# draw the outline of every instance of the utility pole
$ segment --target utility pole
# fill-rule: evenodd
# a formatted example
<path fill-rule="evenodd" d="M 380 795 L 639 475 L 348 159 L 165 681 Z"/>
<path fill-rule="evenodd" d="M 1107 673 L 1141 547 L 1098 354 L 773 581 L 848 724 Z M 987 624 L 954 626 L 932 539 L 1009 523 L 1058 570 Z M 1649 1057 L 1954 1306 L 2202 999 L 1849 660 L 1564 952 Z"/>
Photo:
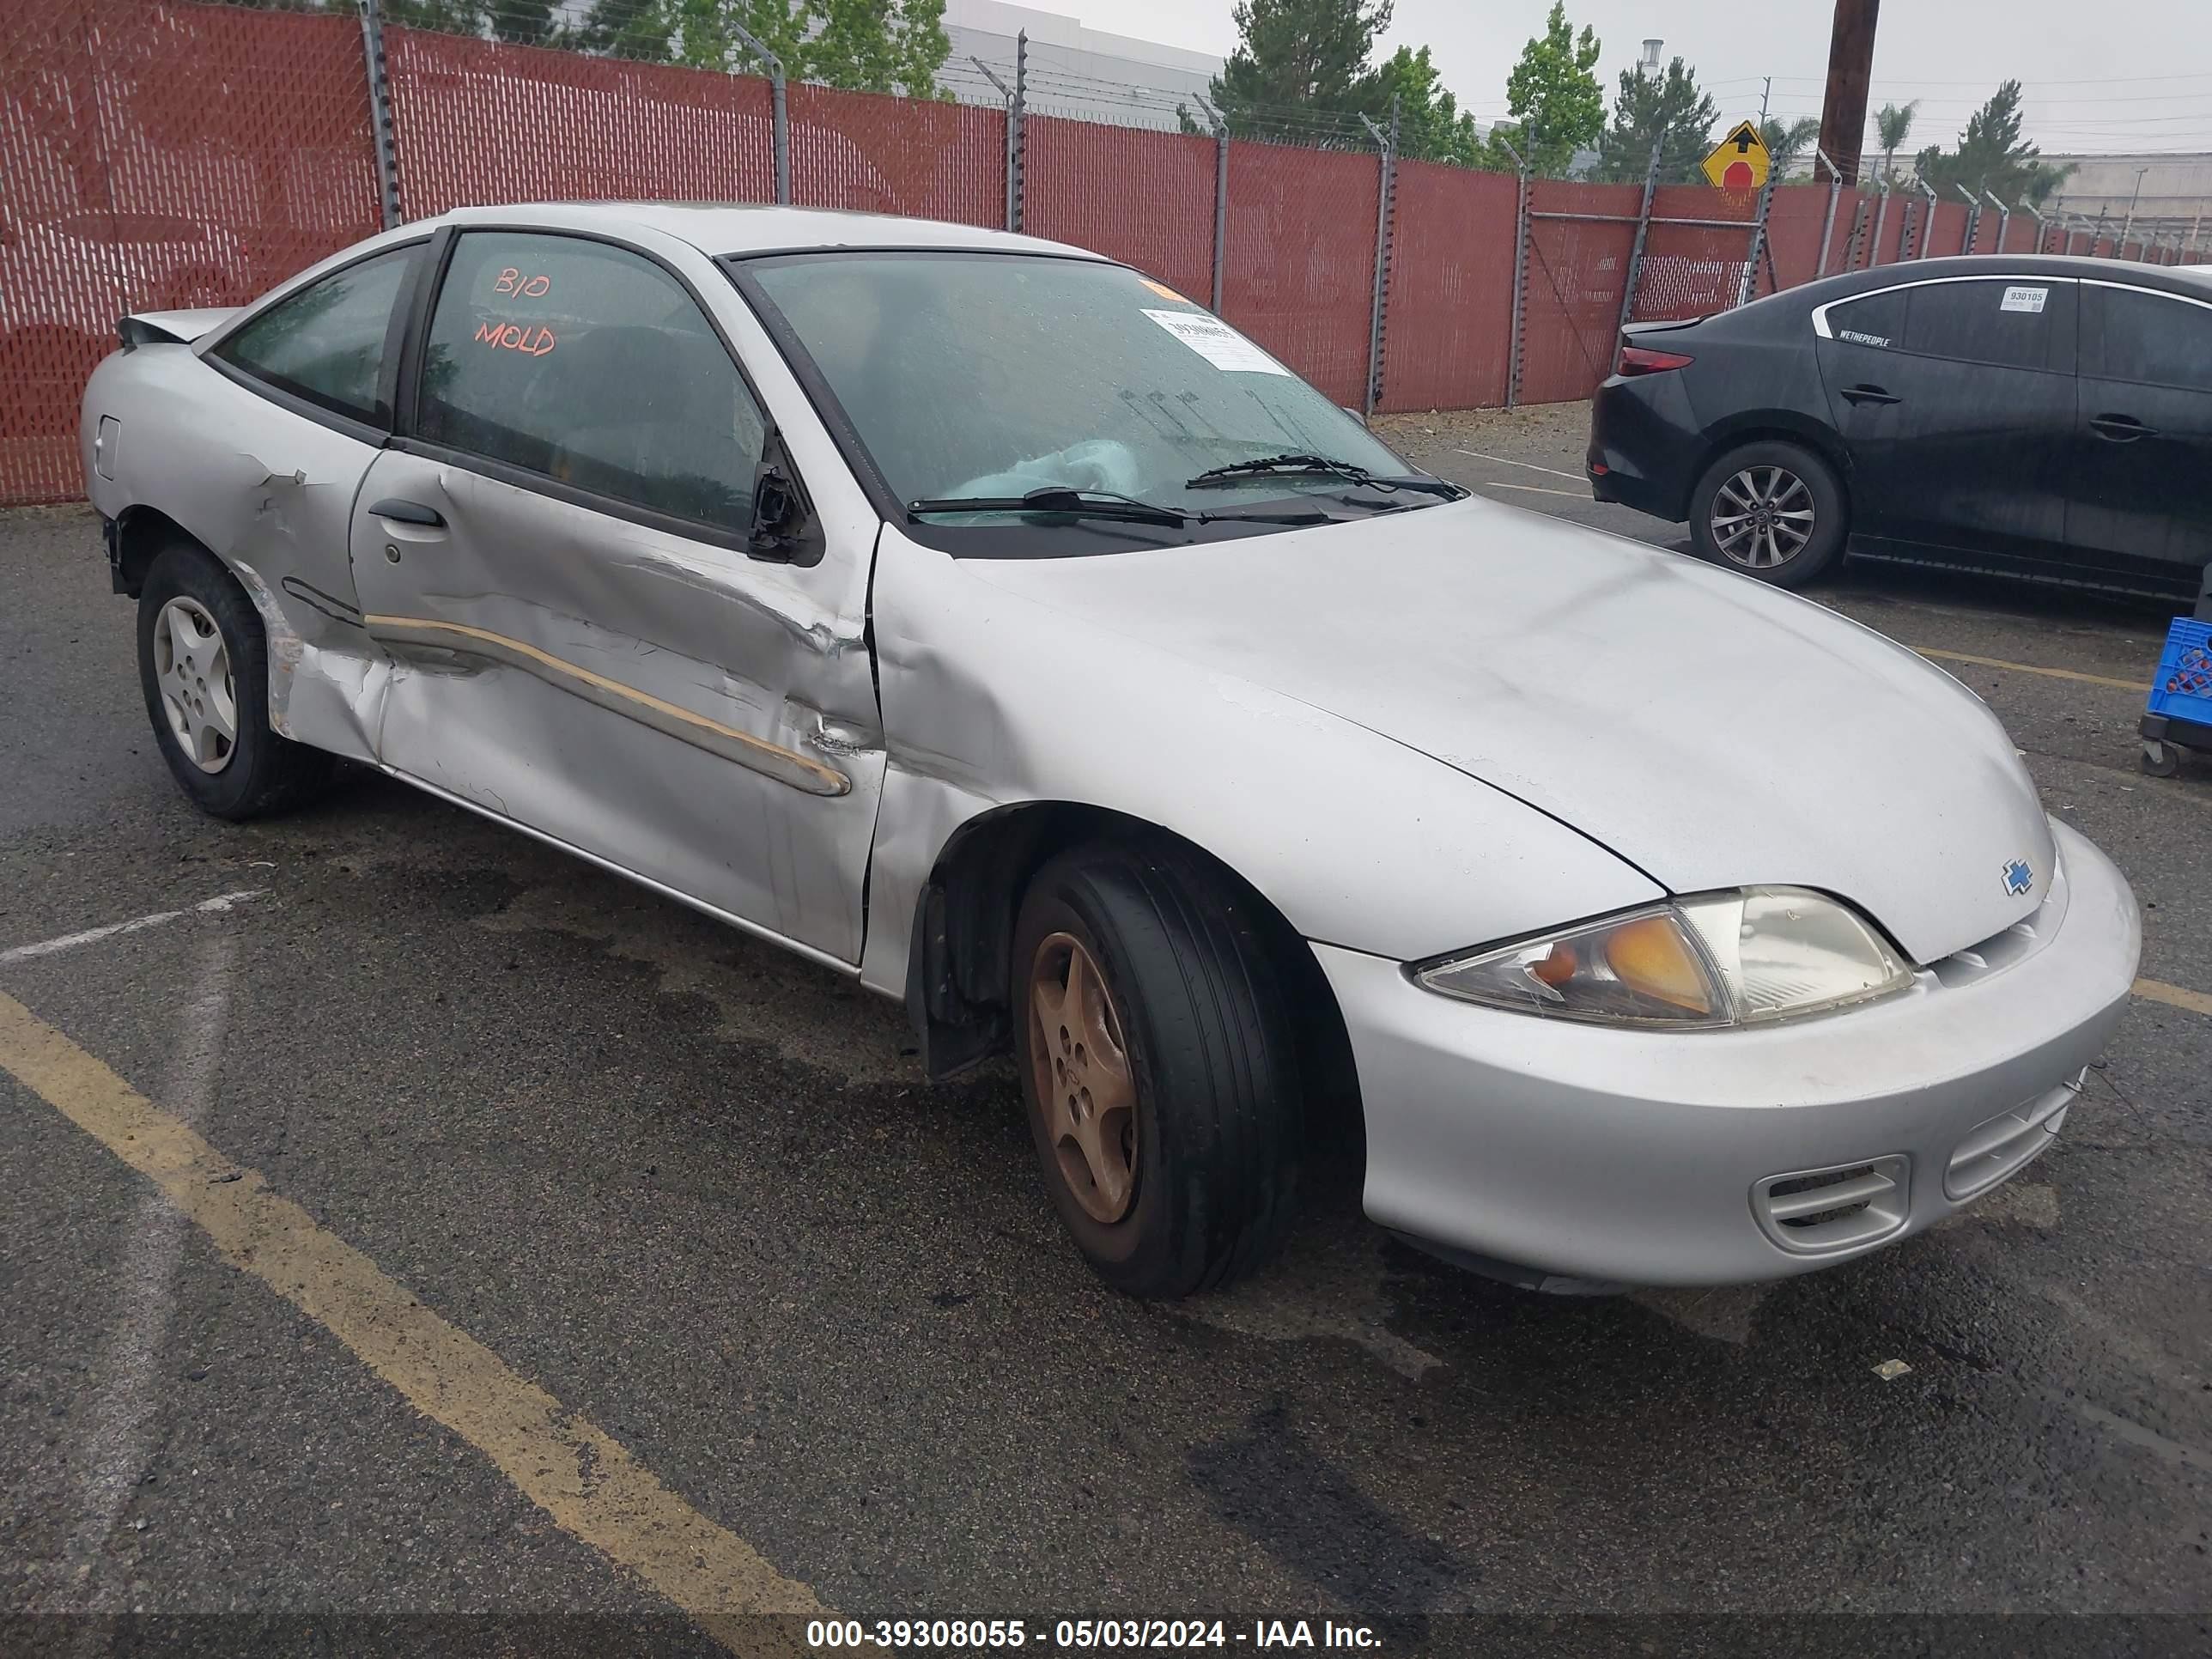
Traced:
<path fill-rule="evenodd" d="M 1759 125 L 1762 140 L 1764 139 L 1770 104 L 1772 76 L 1769 76 L 1764 78 L 1761 104 L 1759 116 Z"/>
<path fill-rule="evenodd" d="M 2149 169 L 2147 166 L 2136 169 L 2136 180 L 2126 216 L 2120 234 L 2119 243 L 2115 251 L 2116 258 L 2124 247 L 2132 227 L 2143 178 Z"/>
<path fill-rule="evenodd" d="M 1836 0 L 1831 51 L 1818 149 L 1830 160 L 1845 185 L 1856 185 L 1859 179 L 1866 122 L 1866 112 L 1880 0 Z"/>

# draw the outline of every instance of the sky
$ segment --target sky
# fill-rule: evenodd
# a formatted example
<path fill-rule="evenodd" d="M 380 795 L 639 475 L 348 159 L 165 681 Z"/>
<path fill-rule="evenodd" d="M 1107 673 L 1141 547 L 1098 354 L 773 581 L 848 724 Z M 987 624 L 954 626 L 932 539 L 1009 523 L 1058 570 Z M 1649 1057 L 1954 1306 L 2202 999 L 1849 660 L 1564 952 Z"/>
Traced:
<path fill-rule="evenodd" d="M 2080 0 L 1889 0 L 1880 19 L 1869 111 L 1887 101 L 1922 100 L 1911 144 L 1954 143 L 1966 118 L 2005 78 L 2024 82 L 2027 134 L 2048 153 L 2212 150 L 2212 3 L 2205 0 L 2130 0 L 2130 3 L 2082 4 Z M 1604 47 L 1599 72 L 1609 96 L 1645 37 L 1662 38 L 1665 57 L 1685 56 L 1729 120 L 1759 114 L 1763 76 L 1773 76 L 1771 111 L 1780 117 L 1819 116 L 1833 12 L 1828 0 L 1567 0 L 1571 22 L 1594 27 Z M 1397 0 L 1384 46 L 1430 45 L 1445 84 L 1483 122 L 1505 116 L 1504 83 L 1526 40 L 1540 30 L 1550 0 Z M 1089 27 L 1224 55 L 1237 45 L 1231 0 L 1022 0 L 1039 9 L 1077 15 Z"/>

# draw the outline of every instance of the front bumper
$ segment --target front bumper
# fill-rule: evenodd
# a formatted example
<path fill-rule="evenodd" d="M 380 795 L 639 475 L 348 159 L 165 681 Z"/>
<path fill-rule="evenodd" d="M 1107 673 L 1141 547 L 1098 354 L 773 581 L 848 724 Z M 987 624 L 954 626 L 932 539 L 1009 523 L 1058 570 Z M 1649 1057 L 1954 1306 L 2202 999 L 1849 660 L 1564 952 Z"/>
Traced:
<path fill-rule="evenodd" d="M 1832 1264 L 1919 1232 L 2008 1178 L 2046 1146 L 2124 1010 L 2140 955 L 2140 921 L 2126 880 L 2092 843 L 2054 823 L 2062 861 L 2050 896 L 2027 927 L 1922 971 L 1913 989 L 1877 1004 L 1774 1026 L 1699 1033 L 1637 1032 L 1553 1021 L 1455 1001 L 1417 987 L 1398 963 L 1319 944 L 1313 948 L 1339 999 L 1358 1064 L 1368 1135 L 1365 1210 L 1378 1223 L 1452 1252 L 1565 1278 L 1655 1285 L 1731 1283 L 1780 1277 Z"/>

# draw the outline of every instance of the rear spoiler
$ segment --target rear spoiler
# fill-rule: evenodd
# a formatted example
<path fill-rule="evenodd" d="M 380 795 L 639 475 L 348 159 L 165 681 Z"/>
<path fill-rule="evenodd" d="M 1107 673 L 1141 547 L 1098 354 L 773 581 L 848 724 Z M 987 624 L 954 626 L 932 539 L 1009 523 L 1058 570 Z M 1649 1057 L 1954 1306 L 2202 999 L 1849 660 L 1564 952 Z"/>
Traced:
<path fill-rule="evenodd" d="M 137 313 L 125 315 L 118 319 L 118 334 L 125 352 L 146 344 L 187 344 L 211 332 L 236 313 L 236 307 Z"/>

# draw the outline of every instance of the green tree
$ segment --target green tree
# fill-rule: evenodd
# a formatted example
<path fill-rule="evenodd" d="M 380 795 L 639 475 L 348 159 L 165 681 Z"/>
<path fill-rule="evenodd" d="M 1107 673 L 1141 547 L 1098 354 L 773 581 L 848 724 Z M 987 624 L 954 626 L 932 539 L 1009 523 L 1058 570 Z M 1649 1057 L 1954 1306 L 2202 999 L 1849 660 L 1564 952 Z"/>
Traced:
<path fill-rule="evenodd" d="M 1645 174 L 1655 141 L 1661 145 L 1660 182 L 1684 182 L 1697 177 L 1699 164 L 1711 146 L 1711 131 L 1719 115 L 1716 102 L 1698 88 L 1694 73 L 1678 55 L 1662 75 L 1649 75 L 1639 66 L 1621 72 L 1612 120 L 1601 142 L 1600 178 L 1618 181 L 1640 181 Z"/>
<path fill-rule="evenodd" d="M 1812 149 L 1820 134 L 1820 118 L 1807 116 L 1790 122 L 1771 118 L 1761 123 L 1761 136 L 1770 153 L 1772 169 L 1778 178 L 1785 177 L 1789 167 Z"/>
<path fill-rule="evenodd" d="M 2017 80 L 2007 80 L 1969 119 L 1954 151 L 1933 145 L 1920 151 L 1914 162 L 1919 177 L 1945 197 L 1955 195 L 1954 185 L 1978 193 L 1985 190 L 2006 202 L 2025 199 L 2040 205 L 2074 170 L 2042 162 L 2039 147 L 2022 139 L 2021 87 Z"/>
<path fill-rule="evenodd" d="M 921 97 L 937 97 L 934 77 L 950 54 L 950 42 L 943 27 L 944 0 L 811 0 L 821 25 L 802 48 L 806 78 L 840 88 Z"/>
<path fill-rule="evenodd" d="M 491 35 L 496 40 L 508 44 L 550 46 L 568 45 L 568 35 L 557 9 L 556 0 L 496 0 L 487 8 Z"/>
<path fill-rule="evenodd" d="M 1894 181 L 1894 155 L 1908 140 L 1920 100 L 1913 100 L 1901 106 L 1888 102 L 1877 112 L 1875 122 L 1879 143 L 1883 154 L 1882 179 Z"/>
<path fill-rule="evenodd" d="M 661 0 L 673 26 L 674 60 L 687 65 L 735 72 L 761 73 L 762 67 L 732 26 L 741 27 L 779 57 L 789 80 L 805 79 L 802 49 L 809 27 L 814 22 L 817 9 L 815 0 L 803 0 L 796 7 L 783 0 Z"/>
<path fill-rule="evenodd" d="M 489 0 L 386 0 L 381 9 L 385 21 L 404 26 L 453 33 L 481 36 L 490 8 Z"/>
<path fill-rule="evenodd" d="M 1368 60 L 1376 37 L 1390 22 L 1392 0 L 1237 0 L 1233 14 L 1241 42 L 1211 84 L 1212 102 L 1240 133 L 1263 134 L 1279 124 L 1270 118 L 1285 110 L 1350 113 L 1370 100 L 1373 89 Z"/>
<path fill-rule="evenodd" d="M 1400 154 L 1409 157 L 1471 166 L 1482 164 L 1485 149 L 1471 114 L 1459 111 L 1455 94 L 1443 88 L 1428 46 L 1417 50 L 1403 46 L 1363 80 L 1359 104 L 1362 111 L 1382 125 L 1389 122 L 1394 105 L 1399 123 Z"/>
<path fill-rule="evenodd" d="M 668 62 L 674 57 L 677 20 L 668 0 L 595 0 L 572 38 L 580 49 L 596 54 L 652 62 Z"/>
<path fill-rule="evenodd" d="M 923 98 L 939 97 L 934 78 L 951 52 L 943 25 L 944 0 L 596 0 L 571 39 L 585 50 L 610 56 L 675 63 L 735 73 L 761 73 L 763 67 L 737 31 L 741 27 L 778 57 L 788 80 Z"/>
<path fill-rule="evenodd" d="M 1605 126 L 1605 95 L 1595 72 L 1601 44 L 1588 25 L 1577 36 L 1560 0 L 1554 0 L 1542 34 L 1528 40 L 1506 85 L 1510 121 L 1498 124 L 1505 137 L 1535 173 L 1554 175 L 1564 173 L 1577 151 L 1595 146 Z M 1495 143 L 1491 146 L 1492 164 L 1510 168 L 1511 154 Z"/>

